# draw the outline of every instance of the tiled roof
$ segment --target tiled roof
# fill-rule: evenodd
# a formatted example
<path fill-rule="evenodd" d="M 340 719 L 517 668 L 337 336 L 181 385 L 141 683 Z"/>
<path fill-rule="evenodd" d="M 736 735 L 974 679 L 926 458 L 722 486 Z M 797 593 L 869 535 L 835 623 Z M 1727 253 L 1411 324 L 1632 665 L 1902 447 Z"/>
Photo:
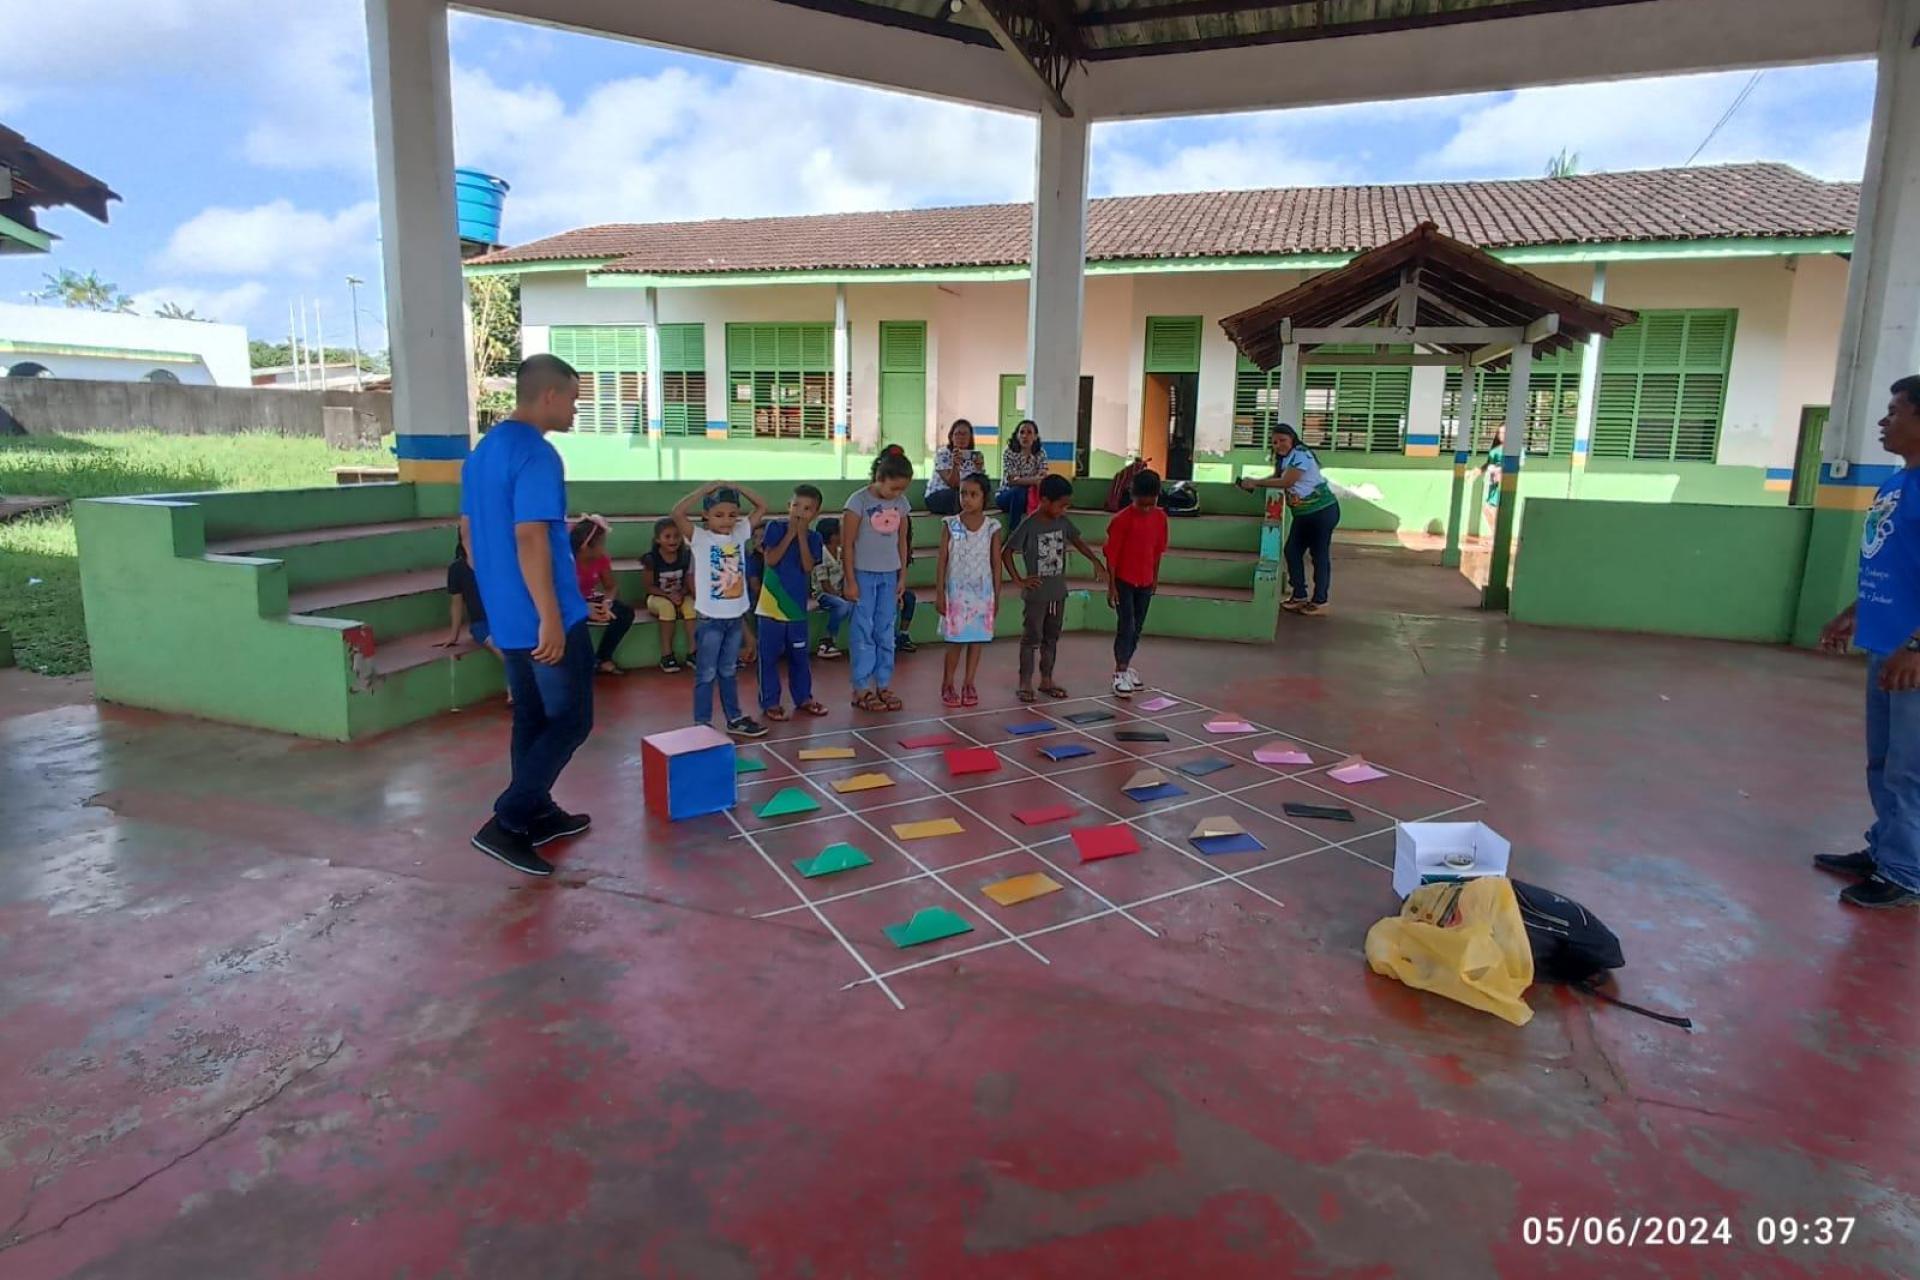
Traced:
<path fill-rule="evenodd" d="M 1355 253 L 1386 243 L 1428 220 L 1448 235 L 1483 248 L 1731 238 L 1790 238 L 1852 235 L 1859 197 L 1858 184 L 1822 182 L 1784 164 L 1760 163 L 1524 180 L 1262 190 L 1103 198 L 1089 202 L 1088 261 Z M 1030 205 L 1002 204 L 905 211 L 587 227 L 495 252 L 474 262 L 500 264 L 576 259 L 612 259 L 603 270 L 666 274 L 758 271 L 1015 266 L 1026 263 L 1030 232 Z"/>

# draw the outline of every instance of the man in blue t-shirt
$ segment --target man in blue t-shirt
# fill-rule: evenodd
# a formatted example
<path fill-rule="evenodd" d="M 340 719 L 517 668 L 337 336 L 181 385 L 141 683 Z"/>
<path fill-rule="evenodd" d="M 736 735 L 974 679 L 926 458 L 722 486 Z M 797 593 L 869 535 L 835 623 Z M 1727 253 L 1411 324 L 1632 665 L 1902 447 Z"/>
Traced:
<path fill-rule="evenodd" d="M 463 465 L 461 533 L 496 645 L 501 650 L 512 700 L 511 781 L 495 802 L 493 818 L 471 839 L 476 848 L 519 871 L 544 877 L 554 870 L 536 847 L 587 830 L 590 818 L 557 807 L 550 788 L 592 727 L 592 683 L 596 658 L 588 634 L 589 607 L 578 589 L 566 523 L 566 491 L 562 459 L 545 435 L 572 429 L 579 376 L 565 361 L 545 354 L 529 357 L 517 368 L 515 413 L 489 430 Z"/>
<path fill-rule="evenodd" d="M 1816 855 L 1819 868 L 1861 878 L 1839 895 L 1844 904 L 1873 908 L 1920 906 L 1920 374 L 1894 382 L 1888 412 L 1879 424 L 1883 448 L 1903 458 L 1903 467 L 1878 488 L 1862 530 L 1858 599 L 1825 627 L 1820 640 L 1827 650 L 1844 653 L 1850 642 L 1870 654 L 1866 720 L 1868 789 L 1875 815 L 1863 850 L 1846 855 Z"/>

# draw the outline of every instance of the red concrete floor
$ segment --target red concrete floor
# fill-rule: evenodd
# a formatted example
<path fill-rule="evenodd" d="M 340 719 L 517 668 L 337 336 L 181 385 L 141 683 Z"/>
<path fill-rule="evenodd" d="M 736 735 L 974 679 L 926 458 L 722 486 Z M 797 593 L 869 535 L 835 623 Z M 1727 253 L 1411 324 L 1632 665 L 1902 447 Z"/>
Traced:
<path fill-rule="evenodd" d="M 668 828 L 642 813 L 637 758 L 642 732 L 681 719 L 689 681 L 645 673 L 604 684 L 599 728 L 559 795 L 596 815 L 559 876 L 532 883 L 482 858 L 464 842 L 500 781 L 507 720 L 500 708 L 457 714 L 351 748 L 205 725 L 86 701 L 85 688 L 0 672 L 0 1277 L 1911 1276 L 1920 1270 L 1920 916 L 1855 914 L 1806 863 L 1810 852 L 1848 847 L 1866 812 L 1860 785 L 1856 667 L 1803 653 L 1512 627 L 1465 609 L 1459 579 L 1384 550 L 1342 549 L 1338 613 L 1283 621 L 1272 650 L 1149 640 L 1139 665 L 1174 690 L 1483 798 L 1487 819 L 1515 841 L 1517 874 L 1583 899 L 1622 935 L 1626 997 L 1686 1013 L 1693 1034 L 1549 989 L 1523 1029 L 1369 974 L 1360 947 L 1367 927 L 1395 906 L 1378 858 L 1390 836 L 892 979 L 900 1012 L 721 818 Z M 1727 1219 L 1731 1243 L 1546 1248 L 1527 1241 L 1529 1218 Z M 975 913 L 977 932 L 936 949 L 999 936 L 983 914 L 920 880 L 825 909 L 877 967 L 922 954 L 894 952 L 878 928 L 936 900 Z M 1197 872 L 1169 847 L 1082 870 L 1088 885 L 1135 899 L 1190 883 Z M 1762 1247 L 1761 1218 L 1857 1219 L 1847 1244 Z M 1065 647 L 1069 684 L 1092 692 L 1102 670 L 1102 640 L 1071 636 Z M 902 688 L 931 716 L 937 649 L 903 658 Z M 1084 914 L 1079 888 L 1012 909 L 1022 924 Z M 997 820 L 1048 784 L 1009 782 L 969 806 Z M 827 669 L 832 719 L 788 733 L 845 727 L 844 666 Z M 990 700 L 1006 705 L 1013 645 L 989 657 Z M 810 851 L 804 828 L 765 831 L 769 854 Z M 1369 794 L 1400 810 L 1423 800 L 1404 779 Z M 966 844 L 922 855 L 940 866 L 975 856 Z M 1073 784 L 1086 798 L 1113 784 L 1099 770 Z M 949 874 L 966 893 L 996 864 Z"/>

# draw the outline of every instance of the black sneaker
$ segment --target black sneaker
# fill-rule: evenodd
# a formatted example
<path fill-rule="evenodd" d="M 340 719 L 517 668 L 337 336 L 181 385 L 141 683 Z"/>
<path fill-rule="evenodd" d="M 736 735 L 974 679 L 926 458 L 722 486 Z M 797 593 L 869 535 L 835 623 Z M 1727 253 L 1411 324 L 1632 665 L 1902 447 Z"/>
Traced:
<path fill-rule="evenodd" d="M 1875 874 L 1877 864 L 1871 853 L 1864 849 L 1850 854 L 1821 854 L 1813 856 L 1813 864 L 1817 869 L 1855 877 L 1869 877 Z"/>
<path fill-rule="evenodd" d="M 554 868 L 549 862 L 536 852 L 527 834 L 508 831 L 493 818 L 471 838 L 473 846 L 500 862 L 526 874 L 543 877 L 552 875 Z"/>
<path fill-rule="evenodd" d="M 664 673 L 678 673 L 683 670 L 683 666 L 674 655 L 669 654 L 661 659 L 659 666 Z"/>
<path fill-rule="evenodd" d="M 533 821 L 528 832 L 528 837 L 532 846 L 540 847 L 556 839 L 577 835 L 587 831 L 591 824 L 591 817 L 584 813 L 570 813 L 557 807 Z"/>
<path fill-rule="evenodd" d="M 1858 907 L 1874 909 L 1920 906 L 1920 893 L 1903 887 L 1878 875 L 1874 875 L 1842 891 L 1839 896 L 1841 902 Z"/>
<path fill-rule="evenodd" d="M 896 650 L 904 652 L 916 652 L 918 647 L 915 641 L 908 634 L 902 633 L 896 636 Z"/>
<path fill-rule="evenodd" d="M 750 738 L 764 737 L 768 732 L 766 726 L 750 717 L 744 715 L 736 719 L 729 721 L 727 725 L 727 732 L 735 737 Z"/>
<path fill-rule="evenodd" d="M 815 651 L 814 656 L 822 660 L 834 660 L 844 656 L 844 652 L 830 641 L 822 641 Z"/>

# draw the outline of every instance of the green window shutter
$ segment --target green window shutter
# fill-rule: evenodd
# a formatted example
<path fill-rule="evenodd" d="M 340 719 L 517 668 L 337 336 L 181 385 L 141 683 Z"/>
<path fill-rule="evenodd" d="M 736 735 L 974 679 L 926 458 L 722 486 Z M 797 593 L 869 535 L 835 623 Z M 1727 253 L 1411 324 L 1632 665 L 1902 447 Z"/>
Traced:
<path fill-rule="evenodd" d="M 1662 461 L 1715 461 L 1724 412 L 1737 315 L 1732 309 L 1644 312 L 1637 323 L 1619 331 L 1604 347 L 1592 452 L 1594 456 Z"/>
<path fill-rule="evenodd" d="M 918 455 L 925 447 L 926 421 L 926 356 L 927 334 L 925 322 L 882 321 L 879 326 L 880 386 L 879 391 L 879 424 L 882 443 L 901 445 L 911 455 Z"/>
<path fill-rule="evenodd" d="M 881 371 L 891 373 L 920 373 L 926 370 L 926 326 L 924 322 L 881 322 L 879 329 Z"/>
<path fill-rule="evenodd" d="M 831 324 L 731 324 L 727 325 L 729 436 L 739 438 L 825 438 L 829 435 L 832 338 Z"/>
<path fill-rule="evenodd" d="M 1304 381 L 1304 406 L 1300 426 L 1303 442 L 1315 447 L 1386 453 L 1401 453 L 1411 394 L 1412 368 L 1383 363 L 1379 366 L 1306 366 Z M 1371 353 L 1373 348 L 1329 344 L 1315 349 L 1327 353 Z M 1411 352 L 1409 347 L 1397 346 L 1380 356 L 1384 362 L 1394 354 Z"/>
<path fill-rule="evenodd" d="M 645 430 L 645 395 L 646 343 L 644 326 L 601 325 L 597 326 L 554 326 L 549 333 L 549 351 L 573 366 L 580 373 L 580 395 L 576 413 L 575 430 L 592 432 L 635 433 Z"/>
<path fill-rule="evenodd" d="M 1238 448 L 1270 449 L 1272 427 L 1279 419 L 1280 369 L 1262 371 L 1242 354 L 1237 363 L 1232 425 L 1231 446 Z"/>
<path fill-rule="evenodd" d="M 706 418 L 705 336 L 703 323 L 662 324 L 659 328 L 662 398 L 662 432 L 668 436 L 704 437 Z"/>
<path fill-rule="evenodd" d="M 1198 316 L 1165 317 L 1151 315 L 1147 320 L 1144 371 L 1148 373 L 1198 373 L 1200 368 L 1200 353 L 1202 318 Z"/>

